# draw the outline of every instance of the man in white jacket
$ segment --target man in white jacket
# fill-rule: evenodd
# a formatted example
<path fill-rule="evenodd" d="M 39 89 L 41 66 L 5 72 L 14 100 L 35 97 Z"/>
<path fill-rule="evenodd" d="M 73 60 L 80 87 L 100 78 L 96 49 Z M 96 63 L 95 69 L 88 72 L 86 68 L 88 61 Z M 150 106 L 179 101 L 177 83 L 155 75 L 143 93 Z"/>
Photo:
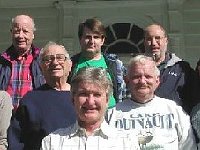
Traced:
<path fill-rule="evenodd" d="M 107 118 L 110 125 L 114 126 L 120 130 L 124 130 L 129 133 L 132 132 L 136 133 L 141 149 L 145 149 L 184 150 L 191 150 L 196 149 L 196 144 L 194 136 L 192 130 L 189 117 L 182 109 L 182 107 L 178 106 L 175 102 L 167 99 L 158 97 L 154 93 L 160 82 L 159 77 L 160 72 L 152 58 L 142 55 L 138 55 L 130 60 L 128 67 L 126 82 L 131 93 L 131 98 L 124 101 L 116 105 L 116 107 L 109 111 Z"/>

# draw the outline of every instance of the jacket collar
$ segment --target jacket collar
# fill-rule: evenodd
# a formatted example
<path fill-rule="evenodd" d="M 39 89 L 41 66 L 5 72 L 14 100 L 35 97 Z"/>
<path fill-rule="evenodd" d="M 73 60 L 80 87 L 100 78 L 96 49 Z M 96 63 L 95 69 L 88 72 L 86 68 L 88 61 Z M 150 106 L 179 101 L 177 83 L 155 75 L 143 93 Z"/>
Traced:
<path fill-rule="evenodd" d="M 9 47 L 2 55 L 6 60 L 17 60 L 18 56 L 16 51 L 13 45 Z M 40 49 L 36 47 L 33 45 L 32 44 L 30 52 L 27 54 L 25 55 L 32 54 L 33 56 L 33 58 L 35 58 L 39 55 Z"/>

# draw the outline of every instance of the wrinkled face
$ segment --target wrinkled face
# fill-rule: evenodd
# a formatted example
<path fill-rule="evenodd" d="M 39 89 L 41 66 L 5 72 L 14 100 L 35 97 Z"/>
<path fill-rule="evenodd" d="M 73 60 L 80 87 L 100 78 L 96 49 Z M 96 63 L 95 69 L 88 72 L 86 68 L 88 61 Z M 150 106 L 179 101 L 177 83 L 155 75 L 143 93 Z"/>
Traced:
<path fill-rule="evenodd" d="M 84 122 L 89 124 L 91 123 L 95 123 L 101 121 L 102 121 L 104 114 L 107 108 L 108 102 L 108 96 L 105 94 L 107 93 L 104 88 L 100 87 L 100 86 L 93 83 L 83 82 L 79 84 L 77 91 L 74 95 L 73 97 L 73 101 L 77 114 L 79 121 Z"/>
<path fill-rule="evenodd" d="M 33 22 L 31 18 L 27 16 L 21 15 L 22 16 L 17 16 L 14 20 L 13 25 L 11 30 L 12 36 L 12 41 L 15 48 L 17 50 L 21 53 L 27 52 L 30 48 L 34 38 L 34 35 Z"/>
<path fill-rule="evenodd" d="M 70 60 L 66 56 L 66 51 L 59 45 L 51 45 L 48 50 L 46 50 L 42 56 L 41 68 L 43 73 L 45 77 L 45 79 L 61 79 L 63 78 L 67 80 L 68 75 L 71 70 L 71 66 L 72 64 Z"/>
<path fill-rule="evenodd" d="M 151 61 L 147 61 L 144 63 L 136 63 L 131 67 L 127 77 L 127 83 L 131 93 L 133 99 L 140 103 L 145 103 L 151 99 L 153 98 L 155 89 L 158 87 L 159 83 L 159 76 L 156 76 L 154 66 L 152 62 Z"/>
<path fill-rule="evenodd" d="M 80 44 L 82 51 L 83 52 L 90 55 L 91 54 L 96 54 L 101 53 L 101 46 L 103 45 L 104 41 L 105 38 L 100 35 L 95 33 L 86 27 L 85 26 L 83 33 L 83 34 L 80 40 Z"/>
<path fill-rule="evenodd" d="M 158 60 L 161 58 L 165 58 L 165 54 L 167 50 L 167 46 L 168 42 L 167 38 L 164 32 L 160 27 L 161 26 L 156 25 L 152 25 L 148 27 L 147 27 L 145 35 L 145 42 L 144 40 L 145 48 L 145 52 L 151 55 L 155 54 Z"/>

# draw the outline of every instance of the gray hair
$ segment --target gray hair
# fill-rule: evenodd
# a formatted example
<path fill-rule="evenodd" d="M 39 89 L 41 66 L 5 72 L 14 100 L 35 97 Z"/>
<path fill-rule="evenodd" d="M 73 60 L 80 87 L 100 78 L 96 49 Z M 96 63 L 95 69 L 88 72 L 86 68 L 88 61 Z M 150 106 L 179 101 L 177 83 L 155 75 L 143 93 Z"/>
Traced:
<path fill-rule="evenodd" d="M 108 96 L 110 96 L 112 94 L 113 90 L 113 86 L 112 82 L 109 78 L 108 75 L 108 71 L 107 73 L 106 69 L 91 67 L 84 67 L 83 69 L 82 67 L 72 79 L 71 84 L 71 90 L 73 95 L 75 94 L 77 90 L 80 83 L 89 83 L 96 84 L 105 89 L 107 97 Z"/>
<path fill-rule="evenodd" d="M 41 50 L 39 54 L 39 59 L 41 64 L 44 53 L 48 50 L 50 46 L 55 46 L 53 45 L 58 46 L 59 46 L 64 50 L 65 54 L 64 55 L 69 59 L 70 58 L 69 55 L 68 51 L 67 51 L 63 45 L 60 45 L 54 42 L 50 41 L 41 49 Z"/>
<path fill-rule="evenodd" d="M 12 17 L 11 23 L 11 27 L 12 29 L 15 22 L 15 19 L 20 16 L 24 16 L 25 17 L 30 18 L 30 19 L 32 22 L 32 27 L 33 31 L 36 31 L 35 23 L 33 18 L 31 16 L 27 15 L 19 15 L 15 16 L 13 19 Z"/>
<path fill-rule="evenodd" d="M 131 58 L 128 64 L 128 75 L 130 73 L 130 69 L 134 64 L 138 63 L 145 64 L 145 62 L 146 60 L 151 61 L 152 61 L 152 62 L 154 65 L 154 69 L 156 76 L 160 76 L 160 71 L 156 65 L 156 64 L 152 57 L 151 57 L 144 55 L 140 54 L 136 56 L 132 58 Z"/>

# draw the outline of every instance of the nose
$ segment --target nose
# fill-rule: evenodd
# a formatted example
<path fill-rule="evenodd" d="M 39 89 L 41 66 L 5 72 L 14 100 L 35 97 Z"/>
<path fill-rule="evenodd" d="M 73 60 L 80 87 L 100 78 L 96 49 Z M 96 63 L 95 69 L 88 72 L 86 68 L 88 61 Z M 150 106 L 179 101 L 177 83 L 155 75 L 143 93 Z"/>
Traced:
<path fill-rule="evenodd" d="M 94 42 L 94 37 L 92 35 L 89 39 L 89 42 L 92 43 Z"/>
<path fill-rule="evenodd" d="M 95 103 L 94 95 L 93 94 L 89 94 L 87 97 L 87 104 L 92 105 Z"/>
<path fill-rule="evenodd" d="M 157 42 L 154 36 L 151 40 L 151 45 L 156 45 Z"/>
<path fill-rule="evenodd" d="M 23 37 L 24 35 L 23 31 L 21 29 L 19 32 L 19 37 Z"/>
<path fill-rule="evenodd" d="M 143 76 L 139 78 L 139 83 L 145 83 L 146 82 L 146 78 Z"/>
<path fill-rule="evenodd" d="M 52 59 L 52 63 L 55 64 L 59 64 L 56 58 L 57 57 L 53 57 Z"/>

